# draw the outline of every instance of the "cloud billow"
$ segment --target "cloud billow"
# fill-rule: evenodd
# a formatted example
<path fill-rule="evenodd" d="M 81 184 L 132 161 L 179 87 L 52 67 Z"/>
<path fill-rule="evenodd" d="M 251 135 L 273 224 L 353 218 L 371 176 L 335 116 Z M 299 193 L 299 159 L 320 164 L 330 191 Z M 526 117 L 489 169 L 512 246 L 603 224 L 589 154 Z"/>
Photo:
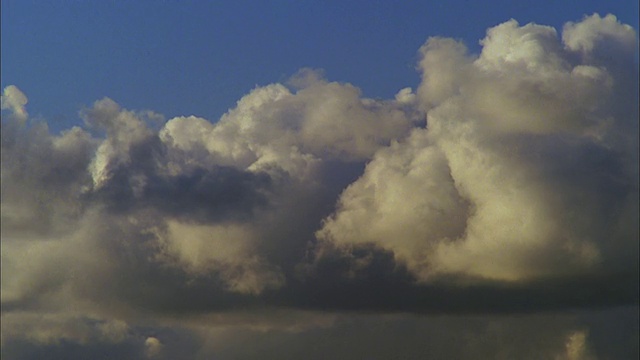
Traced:
<path fill-rule="evenodd" d="M 423 81 L 418 90 L 418 101 L 427 113 L 427 129 L 414 129 L 408 139 L 376 153 L 363 175 L 342 194 L 336 213 L 330 217 L 318 233 L 321 239 L 343 245 L 372 242 L 392 251 L 424 282 L 450 275 L 478 277 L 515 283 L 548 276 L 569 276 L 609 270 L 623 259 L 629 270 L 637 261 L 625 255 L 637 251 L 637 181 L 636 149 L 637 104 L 618 101 L 613 95 L 619 80 L 591 56 L 597 45 L 574 48 L 572 42 L 582 35 L 573 25 L 566 26 L 563 45 L 552 28 L 530 24 L 521 27 L 513 20 L 488 30 L 482 53 L 476 58 L 467 55 L 463 45 L 449 39 L 431 38 L 421 50 Z M 626 47 L 635 35 L 630 28 L 617 24 L 612 16 L 602 18 L 596 15 L 584 21 L 611 30 Z M 621 107 L 627 109 L 621 118 L 614 117 Z"/>

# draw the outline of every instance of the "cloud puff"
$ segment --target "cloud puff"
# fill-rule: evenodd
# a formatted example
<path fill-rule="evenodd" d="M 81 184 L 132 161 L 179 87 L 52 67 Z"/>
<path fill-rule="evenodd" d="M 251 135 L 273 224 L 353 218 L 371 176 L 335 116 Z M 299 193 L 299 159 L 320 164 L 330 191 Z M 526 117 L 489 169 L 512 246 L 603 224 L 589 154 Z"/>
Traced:
<path fill-rule="evenodd" d="M 162 344 L 157 338 L 153 337 L 148 337 L 145 341 L 146 354 L 150 359 L 159 355 L 162 349 Z"/>
<path fill-rule="evenodd" d="M 607 14 L 604 18 L 596 14 L 586 17 L 579 23 L 569 22 L 564 26 L 562 40 L 566 47 L 573 51 L 579 51 L 585 56 L 591 56 L 594 52 L 598 55 L 602 55 L 599 51 L 615 48 L 619 51 L 624 51 L 628 55 L 632 54 L 637 47 L 636 36 L 636 31 L 629 25 L 619 23 L 615 15 Z M 596 49 L 600 46 L 600 50 Z"/>
<path fill-rule="evenodd" d="M 28 115 L 25 106 L 29 100 L 19 88 L 14 85 L 9 85 L 3 90 L 3 94 L 0 98 L 1 102 L 1 106 L 0 106 L 2 110 L 7 109 L 11 111 L 16 118 L 23 122 L 27 119 Z"/>

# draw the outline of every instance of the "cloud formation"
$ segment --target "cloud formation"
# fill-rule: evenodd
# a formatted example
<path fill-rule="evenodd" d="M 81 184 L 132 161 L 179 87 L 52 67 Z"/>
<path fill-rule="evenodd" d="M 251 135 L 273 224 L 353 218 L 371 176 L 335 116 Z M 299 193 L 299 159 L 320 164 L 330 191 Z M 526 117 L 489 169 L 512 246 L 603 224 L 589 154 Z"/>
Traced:
<path fill-rule="evenodd" d="M 602 18 L 595 15 L 578 24 L 567 24 L 561 43 L 554 28 L 530 24 L 521 27 L 513 20 L 489 29 L 478 58 L 467 55 L 465 46 L 450 39 L 432 38 L 421 48 L 423 81 L 418 91 L 418 103 L 427 113 L 427 129 L 413 129 L 410 136 L 376 153 L 361 178 L 349 186 L 341 196 L 338 208 L 317 234 L 320 239 L 341 244 L 374 243 L 395 253 L 422 282 L 448 275 L 463 275 L 511 282 L 543 277 L 610 271 L 621 262 L 631 269 L 637 260 L 626 255 L 638 251 L 637 214 L 637 101 L 622 102 L 615 95 L 621 74 L 611 73 L 597 59 L 598 39 L 609 35 L 621 51 L 608 57 L 630 56 L 629 43 L 635 36 L 629 27 L 618 24 L 613 16 Z M 619 118 L 620 108 L 626 109 Z"/>
<path fill-rule="evenodd" d="M 167 120 L 152 111 L 130 111 L 105 97 L 79 113 L 85 125 L 52 134 L 45 122 L 28 121 L 27 97 L 13 84 L 2 95 L 2 330 L 3 353 L 12 358 L 35 358 L 54 347 L 80 358 L 92 347 L 106 347 L 118 358 L 174 358 L 189 346 L 188 359 L 219 354 L 224 358 L 255 358 L 273 343 L 291 343 L 289 356 L 306 344 L 318 344 L 317 335 L 339 338 L 357 328 L 398 327 L 398 334 L 438 331 L 423 318 L 389 313 L 460 314 L 479 326 L 460 347 L 435 348 L 433 356 L 467 358 L 482 352 L 488 358 L 512 358 L 535 342 L 524 340 L 545 332 L 530 328 L 518 336 L 518 349 L 487 348 L 477 334 L 490 328 L 506 337 L 517 321 L 473 318 L 485 314 L 566 310 L 570 308 L 627 306 L 624 314 L 638 310 L 638 92 L 635 31 L 612 16 L 595 15 L 566 25 L 560 35 L 552 27 L 508 21 L 488 30 L 479 55 L 469 54 L 464 44 L 448 38 L 430 38 L 419 50 L 422 81 L 415 91 L 406 87 L 390 100 L 364 98 L 354 85 L 327 81 L 319 70 L 303 69 L 287 83 L 256 87 L 215 123 L 192 115 Z M 537 358 L 582 359 L 608 355 L 590 325 L 568 317 L 540 346 Z M 340 359 L 365 350 L 372 339 L 388 345 L 400 338 L 381 341 L 374 329 L 353 339 L 354 349 L 336 350 Z M 613 350 L 627 354 L 639 351 L 628 341 Z M 336 315 L 345 310 L 367 311 L 377 316 Z M 249 339 L 257 345 L 250 350 L 237 346 L 236 339 Z M 637 322 L 619 332 L 638 334 Z M 451 334 L 463 325 L 449 323 Z M 256 339 L 267 333 L 264 344 Z"/>

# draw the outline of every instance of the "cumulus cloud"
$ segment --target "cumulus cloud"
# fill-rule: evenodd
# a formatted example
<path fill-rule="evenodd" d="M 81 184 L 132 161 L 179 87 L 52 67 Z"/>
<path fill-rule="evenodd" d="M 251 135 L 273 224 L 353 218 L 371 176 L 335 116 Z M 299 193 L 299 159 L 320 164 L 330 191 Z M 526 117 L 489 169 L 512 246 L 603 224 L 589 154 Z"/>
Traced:
<path fill-rule="evenodd" d="M 35 358 L 53 349 L 82 355 L 85 348 L 109 347 L 116 358 L 238 357 L 257 358 L 277 343 L 291 344 L 290 357 L 304 345 L 324 347 L 316 336 L 354 340 L 354 349 L 336 349 L 338 359 L 357 354 L 386 354 L 381 346 L 371 353 L 364 344 L 399 342 L 401 337 L 385 340 L 375 329 L 393 325 L 401 334 L 436 334 L 448 326 L 452 335 L 466 325 L 445 320 L 441 326 L 428 325 L 440 313 L 478 314 L 553 311 L 584 307 L 629 305 L 638 309 L 638 137 L 637 68 L 632 61 L 637 43 L 635 31 L 612 16 L 595 15 L 565 26 L 561 35 L 552 27 L 508 21 L 487 30 L 480 55 L 469 54 L 464 44 L 448 38 L 430 38 L 419 50 L 420 86 L 400 89 L 392 100 L 365 99 L 355 85 L 328 81 L 319 70 L 303 69 L 287 83 L 255 87 L 216 122 L 193 116 L 179 116 L 166 121 L 156 112 L 126 110 L 107 97 L 80 111 L 84 125 L 53 134 L 44 122 L 27 122 L 26 97 L 15 85 L 4 89 L 2 129 L 2 301 L 3 353 L 16 358 Z M 540 350 L 534 358 L 602 358 L 602 326 L 564 319 L 548 336 L 534 328 L 519 334 L 514 349 L 502 347 L 518 324 L 485 316 L 463 340 L 465 347 L 454 345 L 433 349 L 433 357 L 475 358 L 517 358 L 520 351 Z M 638 349 L 626 339 L 618 353 L 625 357 Z M 248 339 L 257 346 L 243 349 L 237 339 Z M 351 310 L 386 315 L 343 315 Z M 480 335 L 488 329 L 498 336 L 490 341 Z M 354 328 L 369 330 L 361 336 L 349 337 Z M 398 313 L 431 314 L 416 319 Z M 637 324 L 620 332 L 637 334 Z M 332 357 L 319 351 L 316 358 Z"/>
<path fill-rule="evenodd" d="M 594 14 L 577 23 L 571 22 L 566 23 L 563 30 L 563 42 L 568 49 L 581 52 L 585 56 L 590 56 L 594 52 L 606 50 L 613 48 L 626 52 L 626 56 L 632 54 L 637 46 L 636 31 L 629 25 L 619 23 L 615 15 L 608 14 L 604 17 Z M 596 53 L 596 55 L 602 55 L 602 53 Z M 600 45 L 601 49 L 597 50 Z"/>
<path fill-rule="evenodd" d="M 448 275 L 459 275 L 513 282 L 534 278 L 619 270 L 621 260 L 627 269 L 633 269 L 638 260 L 626 255 L 638 250 L 637 215 L 637 169 L 632 162 L 637 156 L 627 144 L 636 142 L 637 104 L 616 101 L 614 87 L 621 86 L 603 64 L 593 62 L 591 55 L 598 50 L 600 33 L 629 46 L 629 27 L 616 22 L 615 17 L 593 15 L 577 25 L 569 23 L 562 43 L 554 28 L 532 24 L 520 26 L 514 19 L 488 30 L 479 57 L 468 56 L 464 45 L 449 39 L 432 38 L 421 48 L 423 81 L 418 91 L 419 104 L 427 111 L 427 129 L 415 128 L 409 137 L 377 152 L 361 177 L 342 193 L 337 212 L 327 219 L 317 236 L 326 241 L 341 244 L 374 243 L 393 252 L 422 282 Z M 626 109 L 623 116 L 617 116 L 619 106 Z M 629 52 L 620 52 L 611 57 L 629 56 Z M 590 35 L 577 35 L 576 30 Z"/>

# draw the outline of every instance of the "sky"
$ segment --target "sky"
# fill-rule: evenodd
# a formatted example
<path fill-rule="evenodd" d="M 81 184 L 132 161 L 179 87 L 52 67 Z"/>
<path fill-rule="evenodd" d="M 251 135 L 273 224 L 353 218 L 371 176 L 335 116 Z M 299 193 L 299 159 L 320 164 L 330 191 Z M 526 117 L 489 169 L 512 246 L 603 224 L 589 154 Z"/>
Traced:
<path fill-rule="evenodd" d="M 390 359 L 637 359 L 639 352 L 639 290 L 638 3 L 633 1 L 458 1 L 397 4 L 385 1 L 228 1 L 80 1 L 56 2 L 7 0 L 1 3 L 1 146 L 1 357 L 8 359 Z"/>
<path fill-rule="evenodd" d="M 65 1 L 9 0 L 2 3 L 2 60 L 1 87 L 16 85 L 29 96 L 31 115 L 44 117 L 54 129 L 61 130 L 79 121 L 78 110 L 106 96 L 129 109 L 151 109 L 169 118 L 193 115 L 216 121 L 244 95 L 256 86 L 285 81 L 302 68 L 323 69 L 330 80 L 353 83 L 369 98 L 390 98 L 403 87 L 416 87 L 420 79 L 415 69 L 418 49 L 429 36 L 445 36 L 464 41 L 473 54 L 480 51 L 479 40 L 484 37 L 486 29 L 513 18 L 523 24 L 534 22 L 561 28 L 565 22 L 580 20 L 584 15 L 613 13 L 624 23 L 637 27 L 638 2 L 630 0 L 600 1 L 478 1 L 454 0 L 446 3 L 418 1 L 402 4 L 386 1 L 180 1 Z"/>

